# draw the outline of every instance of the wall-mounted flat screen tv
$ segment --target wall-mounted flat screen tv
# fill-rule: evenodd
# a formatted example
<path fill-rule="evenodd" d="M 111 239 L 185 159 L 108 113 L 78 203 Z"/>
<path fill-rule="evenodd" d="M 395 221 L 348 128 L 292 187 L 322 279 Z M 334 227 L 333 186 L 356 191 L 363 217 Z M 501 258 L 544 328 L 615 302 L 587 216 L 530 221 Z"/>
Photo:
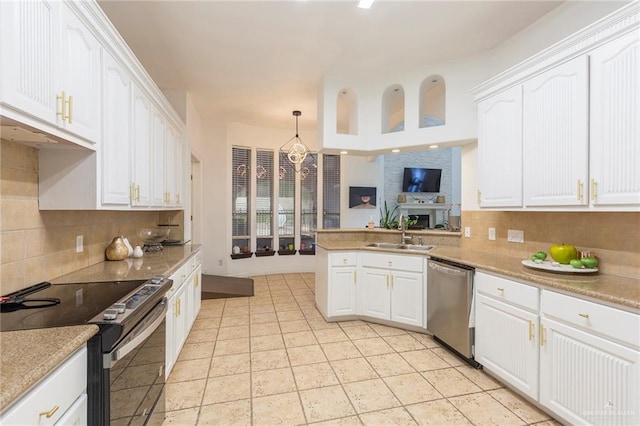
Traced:
<path fill-rule="evenodd" d="M 412 193 L 424 192 L 435 193 L 440 192 L 441 175 L 442 169 L 418 168 L 413 168 L 405 168 L 404 171 L 402 192 L 414 192 Z"/>

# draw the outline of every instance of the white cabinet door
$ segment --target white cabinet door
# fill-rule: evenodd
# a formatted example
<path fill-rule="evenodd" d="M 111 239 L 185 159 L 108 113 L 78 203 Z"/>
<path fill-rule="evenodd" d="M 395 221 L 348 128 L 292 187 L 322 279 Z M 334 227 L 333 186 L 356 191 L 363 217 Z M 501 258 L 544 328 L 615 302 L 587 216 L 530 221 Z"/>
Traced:
<path fill-rule="evenodd" d="M 130 149 L 129 145 L 131 125 L 131 79 L 121 64 L 106 51 L 104 51 L 103 60 L 103 97 L 104 101 L 103 114 L 104 125 L 103 134 L 103 141 L 99 151 L 102 158 L 102 171 L 101 175 L 102 189 L 102 205 L 121 205 L 128 206 L 131 200 L 130 173 Z"/>
<path fill-rule="evenodd" d="M 484 100 L 478 104 L 478 172 L 479 188 L 478 200 L 480 207 L 522 207 L 522 86 L 519 85 Z"/>
<path fill-rule="evenodd" d="M 636 425 L 640 423 L 639 401 L 640 371 L 640 352 L 631 349 L 548 318 L 542 317 L 541 322 L 540 377 L 540 403 L 570 424 L 597 424 L 608 425 L 613 424 Z"/>
<path fill-rule="evenodd" d="M 396 271 L 391 272 L 391 303 L 390 320 L 397 322 L 422 327 L 424 326 L 424 307 L 426 303 L 426 297 L 424 291 L 423 273 Z"/>
<path fill-rule="evenodd" d="M 133 85 L 132 128 L 132 158 L 131 162 L 132 184 L 132 206 L 151 206 L 151 155 L 152 154 L 151 143 L 152 134 L 151 107 L 148 97 L 135 85 Z"/>
<path fill-rule="evenodd" d="M 350 266 L 344 267 L 332 267 L 331 271 L 329 293 L 329 316 L 355 315 L 357 312 L 357 294 L 356 271 L 356 266 Z"/>
<path fill-rule="evenodd" d="M 596 206 L 635 205 L 640 204 L 640 172 L 638 168 L 640 161 L 640 127 L 639 123 L 640 111 L 640 39 L 636 31 L 599 47 L 590 54 L 590 151 L 591 203 Z"/>
<path fill-rule="evenodd" d="M 537 334 L 539 327 L 539 316 L 535 314 L 480 294 L 476 298 L 475 356 L 475 360 L 484 366 L 507 383 L 534 399 L 538 399 L 538 385 L 539 369 L 538 365 L 539 351 Z"/>
<path fill-rule="evenodd" d="M 178 165 L 183 156 L 181 152 L 182 146 L 177 129 L 167 122 L 165 129 L 165 160 L 164 179 L 165 193 L 164 197 L 165 201 L 165 206 L 170 207 L 177 207 L 180 196 L 178 193 L 178 182 L 180 178 L 177 174 L 182 172 L 181 167 L 178 171 Z"/>
<path fill-rule="evenodd" d="M 152 175 L 151 184 L 152 191 L 151 200 L 152 206 L 157 207 L 161 207 L 165 205 L 165 184 L 164 180 L 165 172 L 165 124 L 164 119 L 160 111 L 155 106 L 152 110 L 152 125 L 151 129 L 152 133 L 151 142 L 151 171 Z"/>
<path fill-rule="evenodd" d="M 391 274 L 385 269 L 379 269 L 364 267 L 362 270 L 362 277 L 359 292 L 362 309 L 361 315 L 383 319 L 390 319 L 391 315 L 390 308 L 391 292 L 390 288 L 391 278 Z"/>
<path fill-rule="evenodd" d="M 64 120 L 59 120 L 59 124 L 66 129 L 93 142 L 99 141 L 100 123 L 100 55 L 101 47 L 99 42 L 87 27 L 66 4 L 62 3 L 60 26 L 61 30 L 60 61 L 60 88 L 65 91 L 68 101 L 66 112 L 68 117 Z"/>
<path fill-rule="evenodd" d="M 165 379 L 168 377 L 176 361 L 176 352 L 174 338 L 174 331 L 176 324 L 176 316 L 177 308 L 175 292 L 173 296 L 168 297 L 167 304 L 167 311 L 165 321 L 166 344 L 165 349 Z"/>
<path fill-rule="evenodd" d="M 586 205 L 588 201 L 586 190 L 588 182 L 588 57 L 584 55 L 567 62 L 524 82 L 523 106 L 524 202 L 525 206 L 573 206 Z"/>
<path fill-rule="evenodd" d="M 61 425 L 84 426 L 88 424 L 88 401 L 87 394 L 82 394 L 74 403 L 64 414 L 56 424 L 57 425 Z"/>
<path fill-rule="evenodd" d="M 187 335 L 188 327 L 187 321 L 188 307 L 186 290 L 188 287 L 181 282 L 179 287 L 168 300 L 168 307 L 166 319 L 166 337 L 167 341 L 166 346 L 166 372 L 165 377 L 168 377 L 177 359 L 182 348 Z"/>
<path fill-rule="evenodd" d="M 200 311 L 201 305 L 202 288 L 201 287 L 202 273 L 202 269 L 199 263 L 194 272 L 193 297 L 193 303 L 190 307 L 190 309 L 193 314 L 192 322 L 194 321 Z"/>
<path fill-rule="evenodd" d="M 59 18 L 61 3 L 54 1 L 4 1 L 0 2 L 0 41 L 3 53 L 0 59 L 2 65 L 1 92 L 0 100 L 2 104 L 54 125 L 56 124 L 56 113 L 60 107 L 60 101 L 56 101 L 56 95 L 60 95 L 58 84 L 59 77 L 58 58 L 59 36 Z"/>

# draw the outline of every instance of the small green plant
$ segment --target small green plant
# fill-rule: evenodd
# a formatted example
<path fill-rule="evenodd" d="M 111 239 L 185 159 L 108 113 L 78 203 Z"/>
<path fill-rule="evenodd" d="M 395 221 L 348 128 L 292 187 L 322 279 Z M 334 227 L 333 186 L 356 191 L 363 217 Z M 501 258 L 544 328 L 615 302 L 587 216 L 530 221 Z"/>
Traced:
<path fill-rule="evenodd" d="M 384 203 L 384 207 L 380 209 L 380 227 L 388 229 L 396 229 L 398 226 L 398 216 L 397 211 L 399 206 L 397 204 L 393 209 L 389 210 L 386 200 Z"/>

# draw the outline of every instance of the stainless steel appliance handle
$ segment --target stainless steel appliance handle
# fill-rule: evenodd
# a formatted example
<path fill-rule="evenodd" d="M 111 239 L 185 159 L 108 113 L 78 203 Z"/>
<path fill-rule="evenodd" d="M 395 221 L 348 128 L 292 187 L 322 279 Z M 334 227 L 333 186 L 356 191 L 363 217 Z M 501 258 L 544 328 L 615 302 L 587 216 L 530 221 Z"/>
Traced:
<path fill-rule="evenodd" d="M 428 267 L 433 269 L 439 272 L 445 273 L 450 275 L 461 276 L 467 275 L 468 271 L 453 267 L 449 267 L 445 265 L 437 263 L 433 261 L 429 261 Z"/>
<path fill-rule="evenodd" d="M 103 368 L 111 368 L 116 362 L 124 357 L 137 347 L 155 332 L 165 319 L 167 308 L 166 298 L 162 298 L 164 299 L 145 317 L 141 323 L 137 325 L 123 341 L 110 352 L 103 355 Z"/>

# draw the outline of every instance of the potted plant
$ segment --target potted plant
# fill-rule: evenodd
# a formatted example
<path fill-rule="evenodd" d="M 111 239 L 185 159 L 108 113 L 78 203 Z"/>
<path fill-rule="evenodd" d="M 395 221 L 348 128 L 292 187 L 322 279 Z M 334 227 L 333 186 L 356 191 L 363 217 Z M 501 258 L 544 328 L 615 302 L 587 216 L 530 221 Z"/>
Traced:
<path fill-rule="evenodd" d="M 399 206 L 397 204 L 393 209 L 389 210 L 386 200 L 383 207 L 380 210 L 380 227 L 388 229 L 396 229 L 398 226 L 398 215 L 397 211 Z"/>

